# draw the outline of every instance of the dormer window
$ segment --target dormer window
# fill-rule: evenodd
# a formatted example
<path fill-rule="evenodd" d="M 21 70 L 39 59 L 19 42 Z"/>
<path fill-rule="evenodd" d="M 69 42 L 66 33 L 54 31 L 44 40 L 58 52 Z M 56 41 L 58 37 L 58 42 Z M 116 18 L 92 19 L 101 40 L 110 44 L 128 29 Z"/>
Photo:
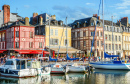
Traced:
<path fill-rule="evenodd" d="M 94 26 L 93 22 L 92 21 L 91 26 Z"/>

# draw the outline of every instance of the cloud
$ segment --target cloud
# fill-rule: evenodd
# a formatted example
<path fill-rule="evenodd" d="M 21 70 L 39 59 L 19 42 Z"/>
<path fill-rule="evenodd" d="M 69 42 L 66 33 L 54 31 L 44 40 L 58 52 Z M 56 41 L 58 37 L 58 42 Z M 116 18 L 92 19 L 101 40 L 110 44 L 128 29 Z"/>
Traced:
<path fill-rule="evenodd" d="M 62 19 L 64 19 L 66 16 L 72 20 L 80 19 L 85 18 L 93 16 L 92 15 L 97 13 L 97 10 L 91 9 L 92 8 L 81 7 L 77 7 L 71 8 L 67 6 L 63 6 L 55 5 L 57 6 L 53 6 L 52 8 L 55 12 L 56 10 L 56 13 L 59 15 L 56 15 Z"/>
<path fill-rule="evenodd" d="M 86 3 L 86 5 L 94 5 L 94 3 Z"/>
<path fill-rule="evenodd" d="M 126 10 L 123 12 L 119 12 L 122 14 L 130 14 L 130 10 Z"/>
<path fill-rule="evenodd" d="M 24 5 L 24 7 L 28 9 L 29 8 L 31 7 L 28 5 Z"/>
<path fill-rule="evenodd" d="M 127 9 L 130 5 L 130 0 L 122 0 L 122 2 L 120 3 L 115 4 L 115 6 L 113 6 L 117 8 L 115 9 Z"/>

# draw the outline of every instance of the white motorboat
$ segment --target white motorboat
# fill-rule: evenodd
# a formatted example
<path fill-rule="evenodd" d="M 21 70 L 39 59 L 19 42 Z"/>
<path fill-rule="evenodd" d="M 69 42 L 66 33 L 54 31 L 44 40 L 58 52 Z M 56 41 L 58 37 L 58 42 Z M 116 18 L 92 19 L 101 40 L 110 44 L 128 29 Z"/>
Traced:
<path fill-rule="evenodd" d="M 28 68 L 35 68 L 37 71 L 37 75 L 49 75 L 51 71 L 51 67 L 41 67 L 41 62 L 39 61 L 34 61 L 30 60 L 29 62 L 28 60 L 28 64 L 30 67 Z"/>
<path fill-rule="evenodd" d="M 64 67 L 60 64 L 58 63 L 54 63 L 56 64 L 52 64 L 48 65 L 51 67 L 51 73 L 60 73 L 64 74 L 66 72 Z"/>
<path fill-rule="evenodd" d="M 84 66 L 79 65 L 76 63 L 69 63 L 71 64 L 67 64 L 66 67 L 66 72 L 75 72 L 84 73 L 86 71 L 86 67 Z"/>
<path fill-rule="evenodd" d="M 28 68 L 31 67 L 27 64 L 27 60 L 25 59 L 8 59 L 5 64 L 0 67 L 0 74 L 1 76 L 10 77 L 20 78 L 25 77 L 32 77 L 37 75 L 37 70 L 34 68 Z"/>

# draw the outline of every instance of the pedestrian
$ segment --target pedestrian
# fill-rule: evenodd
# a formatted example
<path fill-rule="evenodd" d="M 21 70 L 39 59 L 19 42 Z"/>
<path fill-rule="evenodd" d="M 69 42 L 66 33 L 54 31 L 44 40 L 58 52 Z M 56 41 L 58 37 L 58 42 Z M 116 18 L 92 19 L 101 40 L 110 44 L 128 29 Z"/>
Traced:
<path fill-rule="evenodd" d="M 1 64 L 3 64 L 3 57 L 1 57 Z"/>
<path fill-rule="evenodd" d="M 99 55 L 99 62 L 101 58 Z"/>

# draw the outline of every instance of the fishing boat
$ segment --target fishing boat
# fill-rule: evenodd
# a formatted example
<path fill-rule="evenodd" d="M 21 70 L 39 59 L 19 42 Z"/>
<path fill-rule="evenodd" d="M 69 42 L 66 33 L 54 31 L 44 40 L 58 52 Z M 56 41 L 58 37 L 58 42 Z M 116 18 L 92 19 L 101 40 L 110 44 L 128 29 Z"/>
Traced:
<path fill-rule="evenodd" d="M 66 72 L 70 72 L 83 73 L 86 71 L 86 67 L 84 66 L 79 65 L 76 63 L 70 63 L 66 65 Z"/>
<path fill-rule="evenodd" d="M 28 68 L 30 67 L 27 63 L 27 59 L 7 59 L 6 63 L 0 67 L 0 74 L 1 76 L 10 77 L 20 78 L 27 77 L 33 77 L 37 75 L 37 70 L 34 68 Z"/>
<path fill-rule="evenodd" d="M 51 67 L 51 73 L 58 74 L 65 74 L 66 70 L 65 70 L 64 66 L 58 63 L 56 63 L 48 65 Z"/>

